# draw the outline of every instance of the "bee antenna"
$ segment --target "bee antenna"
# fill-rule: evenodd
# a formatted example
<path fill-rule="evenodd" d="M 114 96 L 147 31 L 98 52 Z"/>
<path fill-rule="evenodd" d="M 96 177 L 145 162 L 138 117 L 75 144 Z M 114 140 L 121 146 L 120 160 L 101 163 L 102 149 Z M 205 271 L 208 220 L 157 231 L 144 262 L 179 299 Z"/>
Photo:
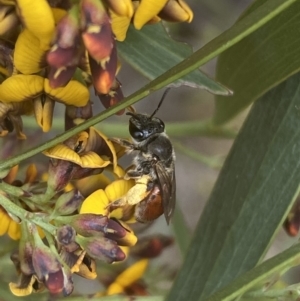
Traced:
<path fill-rule="evenodd" d="M 151 120 L 153 116 L 157 113 L 163 102 L 163 101 L 170 90 L 172 88 L 168 87 L 170 88 L 167 88 L 163 94 L 161 99 L 157 107 L 150 117 Z"/>

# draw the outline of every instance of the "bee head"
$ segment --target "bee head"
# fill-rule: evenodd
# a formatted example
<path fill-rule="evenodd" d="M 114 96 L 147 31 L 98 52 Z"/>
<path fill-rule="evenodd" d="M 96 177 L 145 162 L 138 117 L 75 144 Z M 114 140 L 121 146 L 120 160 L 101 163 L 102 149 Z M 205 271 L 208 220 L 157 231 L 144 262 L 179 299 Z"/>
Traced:
<path fill-rule="evenodd" d="M 164 132 L 165 126 L 162 120 L 156 117 L 152 118 L 152 117 L 145 114 L 136 114 L 129 112 L 126 114 L 131 116 L 131 117 L 129 121 L 129 131 L 132 138 L 139 142 L 145 140 L 154 134 L 160 133 Z"/>
<path fill-rule="evenodd" d="M 140 114 L 129 112 L 126 113 L 126 115 L 130 115 L 131 117 L 129 121 L 129 131 L 132 138 L 139 142 L 143 141 L 155 134 L 163 133 L 165 128 L 165 126 L 162 120 L 158 118 L 154 117 L 161 105 L 170 88 L 167 88 L 164 93 L 157 107 L 154 112 L 150 116 L 145 114 Z"/>

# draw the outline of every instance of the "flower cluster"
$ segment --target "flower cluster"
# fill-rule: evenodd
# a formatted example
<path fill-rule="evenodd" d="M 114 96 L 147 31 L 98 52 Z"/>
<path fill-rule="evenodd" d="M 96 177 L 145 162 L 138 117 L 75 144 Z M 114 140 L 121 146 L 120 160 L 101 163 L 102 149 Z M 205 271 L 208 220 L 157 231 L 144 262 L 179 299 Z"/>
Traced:
<path fill-rule="evenodd" d="M 145 286 L 139 281 L 146 269 L 149 258 L 155 257 L 173 241 L 168 238 L 160 236 L 142 238 L 139 243 L 134 231 L 136 204 L 120 206 L 114 205 L 137 185 L 136 181 L 125 177 L 126 172 L 119 164 L 118 160 L 125 152 L 125 148 L 107 137 L 94 128 L 90 127 L 44 152 L 45 161 L 29 165 L 24 169 L 22 164 L 7 170 L 0 170 L 0 236 L 7 234 L 12 239 L 18 242 L 18 248 L 10 255 L 18 275 L 18 280 L 9 284 L 11 292 L 17 296 L 24 296 L 47 289 L 51 295 L 69 295 L 74 289 L 72 275 L 77 274 L 88 279 L 95 279 L 98 274 L 96 262 L 107 264 L 123 261 L 129 256 L 136 259 L 132 267 L 125 263 L 109 281 L 103 281 L 106 290 L 97 295 L 126 294 L 147 294 Z M 15 130 L 18 139 L 24 139 L 22 115 L 34 115 L 37 124 L 45 133 L 51 129 L 55 103 L 62 103 L 65 107 L 65 130 L 93 116 L 90 94 L 91 87 L 104 106 L 109 107 L 120 101 L 123 97 L 120 83 L 116 77 L 120 67 L 117 54 L 117 41 L 123 41 L 131 22 L 138 31 L 146 24 L 152 24 L 161 20 L 190 22 L 194 16 L 184 0 L 71 0 L 0 0 L 0 136 L 5 136 Z M 146 193 L 135 196 L 142 201 Z M 24 174 L 22 180 L 18 178 L 18 173 Z M 18 148 L 16 140 L 13 148 Z"/>
<path fill-rule="evenodd" d="M 136 245 L 138 239 L 127 223 L 135 223 L 134 212 L 134 206 L 111 209 L 109 205 L 123 196 L 135 185 L 135 180 L 124 180 L 125 171 L 117 163 L 118 157 L 124 153 L 120 146 L 116 146 L 104 135 L 94 128 L 90 128 L 44 152 L 49 158 L 48 171 L 46 176 L 39 173 L 34 164 L 29 165 L 25 173 L 25 181 L 17 180 L 18 165 L 2 176 L 0 203 L 0 210 L 1 214 L 0 231 L 1 236 L 6 233 L 12 238 L 19 241 L 19 248 L 12 253 L 11 257 L 19 276 L 17 282 L 13 282 L 9 285 L 11 292 L 17 296 L 24 296 L 47 289 L 52 295 L 62 294 L 67 295 L 73 291 L 72 274 L 77 274 L 88 279 L 97 278 L 96 261 L 111 263 L 125 260 L 129 255 L 141 258 L 152 258 L 158 256 L 164 247 L 170 244 L 170 239 L 158 236 L 141 239 L 140 243 Z M 117 275 L 115 280 L 106 285 L 108 289 L 100 294 L 128 293 L 128 289 L 141 277 L 146 267 L 146 261 L 142 261 L 124 271 L 127 280 L 123 282 L 124 274 Z M 136 266 L 140 272 L 136 273 Z"/>
<path fill-rule="evenodd" d="M 120 67 L 117 55 L 116 40 L 124 41 L 129 24 L 133 22 L 136 29 L 141 29 L 143 25 L 164 19 L 171 21 L 191 21 L 193 16 L 192 12 L 183 0 L 143 0 L 139 1 L 123 0 L 119 1 L 111 0 L 46 1 L 42 0 L 35 2 L 24 0 L 1 0 L 0 5 L 0 124 L 2 130 L 1 135 L 4 136 L 15 129 L 18 138 L 23 139 L 27 137 L 23 133 L 21 116 L 34 114 L 37 123 L 45 133 L 51 129 L 54 106 L 57 101 L 66 106 L 66 129 L 92 116 L 89 89 L 91 85 L 105 107 L 109 107 L 123 99 L 121 85 L 116 76 Z"/>

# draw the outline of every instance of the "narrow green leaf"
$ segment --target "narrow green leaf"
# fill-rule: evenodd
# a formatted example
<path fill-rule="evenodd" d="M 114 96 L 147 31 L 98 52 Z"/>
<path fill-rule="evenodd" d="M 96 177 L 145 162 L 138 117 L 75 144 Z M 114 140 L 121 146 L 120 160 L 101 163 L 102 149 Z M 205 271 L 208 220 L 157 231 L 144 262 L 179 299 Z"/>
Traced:
<path fill-rule="evenodd" d="M 172 224 L 176 240 L 182 255 L 184 256 L 190 243 L 191 239 L 191 231 L 187 225 L 185 218 L 181 209 L 177 206 L 175 210 L 174 215 L 172 219 Z"/>
<path fill-rule="evenodd" d="M 248 16 L 197 51 L 180 63 L 167 71 L 119 103 L 79 125 L 39 146 L 35 146 L 26 152 L 8 159 L 4 161 L 0 161 L 0 171 L 18 164 L 19 162 L 58 144 L 73 136 L 81 131 L 102 121 L 128 106 L 132 105 L 153 92 L 160 89 L 191 72 L 204 64 L 244 38 L 274 18 L 274 17 L 282 12 L 297 0 L 285 0 L 283 3 L 282 0 L 269 0 Z"/>
<path fill-rule="evenodd" d="M 188 300 L 193 301 L 204 299 L 220 288 L 225 286 L 238 276 L 254 267 L 264 255 L 277 228 L 281 226 L 284 217 L 298 193 L 300 180 L 300 89 L 299 85 L 300 74 L 297 74 L 268 93 L 255 103 L 225 162 L 211 196 L 202 214 L 182 268 L 167 300 L 178 301 Z"/>
<path fill-rule="evenodd" d="M 205 301 L 228 301 L 233 300 L 246 292 L 250 289 L 257 285 L 262 285 L 264 281 L 268 280 L 274 275 L 278 274 L 282 275 L 284 272 L 293 267 L 300 264 L 300 245 L 299 243 L 294 246 L 277 255 L 254 268 L 248 272 L 242 275 L 227 286 L 222 289 L 211 296 Z M 257 298 L 253 299 L 257 301 Z"/>
<path fill-rule="evenodd" d="M 217 69 L 217 79 L 234 91 L 234 95 L 227 99 L 221 96 L 216 97 L 216 108 L 214 121 L 218 124 L 223 124 L 232 118 L 270 89 L 286 79 L 288 77 L 300 70 L 300 42 L 298 29 L 300 25 L 300 1 L 297 1 L 286 10 L 264 26 L 250 35 L 245 39 L 221 54 L 218 60 Z M 266 0 L 255 2 L 249 10 L 255 12 L 255 8 L 262 5 Z M 245 15 L 250 13 L 247 11 Z"/>
<path fill-rule="evenodd" d="M 175 41 L 169 36 L 161 23 L 149 26 L 144 26 L 141 30 L 137 30 L 131 25 L 127 33 L 126 41 L 118 44 L 118 50 L 122 57 L 139 72 L 149 79 L 152 80 L 159 76 L 192 54 L 192 48 L 186 44 Z M 175 82 L 179 85 L 187 85 L 193 87 L 197 87 L 205 89 L 212 93 L 222 95 L 230 95 L 231 91 L 199 70 L 196 70 Z"/>

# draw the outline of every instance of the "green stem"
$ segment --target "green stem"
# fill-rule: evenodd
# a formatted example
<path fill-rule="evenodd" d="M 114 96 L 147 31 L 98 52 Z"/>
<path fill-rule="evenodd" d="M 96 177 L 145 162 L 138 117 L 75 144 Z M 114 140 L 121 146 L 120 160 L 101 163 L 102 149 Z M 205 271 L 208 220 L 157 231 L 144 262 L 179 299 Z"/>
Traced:
<path fill-rule="evenodd" d="M 288 270 L 293 267 L 300 264 L 300 242 L 290 248 L 260 264 L 248 272 L 242 275 L 228 285 L 222 289 L 218 291 L 204 301 L 229 301 L 233 300 L 242 295 L 248 291 L 255 286 L 259 285 L 276 274 L 282 275 Z"/>
<path fill-rule="evenodd" d="M 282 289 L 275 289 L 263 291 L 263 290 L 250 291 L 246 293 L 243 295 L 243 299 L 248 298 L 252 298 L 250 299 L 257 298 L 261 298 L 282 299 L 282 297 L 284 301 L 285 297 L 295 300 L 300 297 L 300 288 L 299 284 L 295 284 Z"/>
<path fill-rule="evenodd" d="M 31 212 L 29 212 L 13 203 L 7 198 L 4 195 L 0 194 L 0 205 L 8 212 L 18 217 L 22 220 L 28 221 L 33 223 L 39 226 L 45 230 L 53 234 L 56 230 L 56 227 L 44 221 L 43 222 L 44 217 L 40 217 L 36 214 Z"/>
<path fill-rule="evenodd" d="M 174 122 L 170 122 L 166 123 L 166 127 L 168 135 L 172 137 L 181 137 L 202 136 L 218 138 L 224 138 L 231 139 L 235 138 L 237 133 L 233 130 L 229 128 L 215 126 L 209 119 L 204 121 L 196 121 Z M 101 132 L 110 137 L 114 137 L 125 138 L 129 136 L 128 123 L 112 122 L 103 122 L 96 126 Z M 59 130 L 63 130 L 64 125 L 64 121 L 60 118 L 54 118 L 53 121 L 52 129 Z M 28 127 L 36 127 L 36 121 L 29 117 L 23 117 L 24 124 Z"/>
<path fill-rule="evenodd" d="M 163 301 L 165 297 L 161 296 L 137 296 L 133 297 L 116 295 L 111 295 L 113 296 L 109 296 L 93 297 L 92 300 L 95 301 L 130 301 L 128 300 L 137 301 Z M 81 301 L 90 299 L 92 297 L 88 296 L 85 297 L 83 296 L 79 297 L 70 297 L 66 300 L 70 301 Z M 55 300 L 61 300 L 65 300 L 65 299 L 60 298 Z"/>
<path fill-rule="evenodd" d="M 25 191 L 21 188 L 14 186 L 8 184 L 4 182 L 1 182 L 0 185 L 0 191 L 2 191 L 10 195 L 18 197 L 26 196 L 29 197 L 31 196 L 31 194 Z"/>
<path fill-rule="evenodd" d="M 236 137 L 236 133 L 234 130 L 224 127 L 220 127 L 213 125 L 209 119 L 204 121 L 198 121 L 176 122 L 172 122 L 166 123 L 166 128 L 167 134 L 171 137 L 183 137 L 202 136 L 218 138 L 224 138 L 231 139 Z M 119 138 L 129 137 L 128 124 L 113 123 L 102 123 L 97 127 L 108 136 L 113 137 L 121 137 Z"/>

